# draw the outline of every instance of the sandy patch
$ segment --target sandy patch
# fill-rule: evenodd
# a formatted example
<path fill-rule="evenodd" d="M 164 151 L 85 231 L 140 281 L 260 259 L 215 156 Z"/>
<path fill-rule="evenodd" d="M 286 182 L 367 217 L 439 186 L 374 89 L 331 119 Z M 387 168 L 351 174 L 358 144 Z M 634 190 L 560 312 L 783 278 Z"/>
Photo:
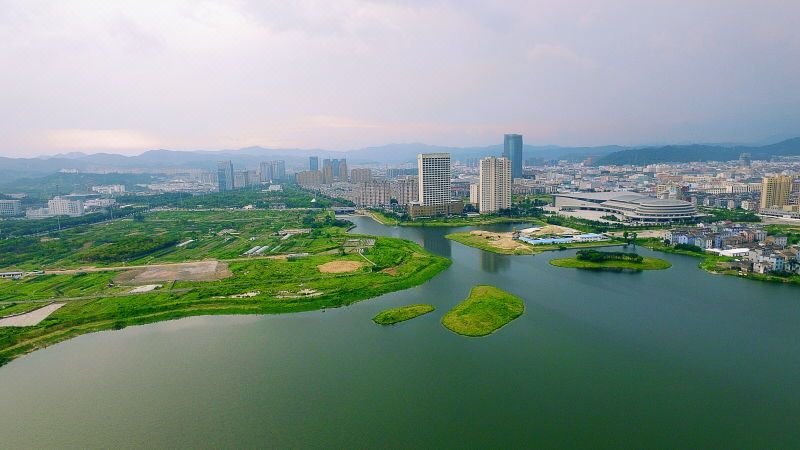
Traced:
<path fill-rule="evenodd" d="M 126 271 L 117 276 L 115 282 L 122 284 L 151 284 L 155 282 L 182 281 L 214 281 L 233 276 L 226 263 L 215 261 L 203 261 L 201 262 L 174 264 L 154 265 L 151 267 L 134 269 Z"/>
<path fill-rule="evenodd" d="M 513 236 L 511 232 L 498 233 L 494 232 L 475 230 L 470 233 L 477 236 L 483 237 L 490 246 L 500 249 L 507 250 L 526 250 L 530 248 L 518 241 L 513 240 Z"/>
<path fill-rule="evenodd" d="M 385 273 L 392 276 L 396 276 L 399 275 L 398 269 L 395 267 L 391 267 L 381 270 L 381 272 Z"/>
<path fill-rule="evenodd" d="M 5 318 L 0 320 L 0 327 L 20 327 L 33 326 L 38 324 L 54 312 L 64 305 L 64 303 L 54 303 L 27 313 Z"/>
<path fill-rule="evenodd" d="M 281 299 L 286 298 L 296 298 L 315 297 L 319 296 L 324 293 L 313 289 L 303 289 L 295 293 L 290 291 L 279 291 L 276 297 Z"/>
<path fill-rule="evenodd" d="M 351 272 L 355 271 L 364 266 L 364 262 L 354 261 L 332 261 L 318 266 L 318 270 L 322 273 L 342 273 Z"/>
<path fill-rule="evenodd" d="M 133 294 L 149 292 L 162 287 L 162 285 L 158 284 L 148 284 L 150 285 L 146 285 L 138 286 L 128 292 L 131 294 Z"/>

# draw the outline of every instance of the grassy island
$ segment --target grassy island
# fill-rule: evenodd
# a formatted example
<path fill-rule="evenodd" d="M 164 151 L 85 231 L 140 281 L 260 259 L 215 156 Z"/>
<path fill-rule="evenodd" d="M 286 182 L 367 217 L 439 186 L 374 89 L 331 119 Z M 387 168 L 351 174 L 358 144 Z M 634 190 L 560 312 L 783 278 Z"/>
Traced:
<path fill-rule="evenodd" d="M 449 311 L 441 320 L 444 326 L 455 333 L 466 336 L 477 337 L 489 335 L 518 317 L 524 312 L 524 303 L 520 298 L 493 286 L 481 285 L 472 288 L 469 297 Z"/>
<path fill-rule="evenodd" d="M 544 223 L 539 218 L 531 216 L 523 216 L 511 217 L 491 215 L 483 215 L 472 217 L 461 216 L 445 217 L 422 218 L 405 220 L 397 217 L 393 217 L 380 211 L 370 210 L 365 213 L 376 221 L 384 225 L 391 226 L 424 227 L 452 227 L 473 226 L 504 223 L 535 223 L 540 224 Z"/>
<path fill-rule="evenodd" d="M 413 304 L 406 306 L 385 310 L 375 316 L 372 320 L 376 323 L 382 325 L 389 325 L 409 320 L 436 310 L 433 306 L 428 304 Z"/>
<path fill-rule="evenodd" d="M 644 257 L 635 253 L 615 252 L 602 252 L 594 250 L 579 250 L 575 257 L 555 259 L 551 260 L 550 264 L 558 267 L 583 269 L 592 270 L 632 271 L 651 270 L 663 270 L 672 266 L 669 262 L 658 258 Z"/>
<path fill-rule="evenodd" d="M 19 280 L 0 279 L 0 317 L 25 312 L 54 302 L 63 305 L 32 326 L 0 326 L 0 365 L 23 354 L 87 333 L 198 315 L 229 314 L 279 314 L 338 307 L 424 283 L 449 266 L 450 260 L 431 254 L 412 241 L 347 233 L 350 223 L 337 220 L 330 212 L 315 210 L 269 211 L 267 210 L 156 211 L 136 219 L 126 219 L 107 224 L 75 228 L 56 235 L 7 239 L 0 246 L 0 270 L 34 271 Z"/>

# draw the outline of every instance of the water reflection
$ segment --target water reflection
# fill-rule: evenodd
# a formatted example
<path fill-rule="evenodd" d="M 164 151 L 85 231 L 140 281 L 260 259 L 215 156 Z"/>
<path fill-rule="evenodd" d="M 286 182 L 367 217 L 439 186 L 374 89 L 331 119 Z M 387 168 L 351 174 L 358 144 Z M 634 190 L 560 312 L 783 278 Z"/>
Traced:
<path fill-rule="evenodd" d="M 511 263 L 509 257 L 488 252 L 483 251 L 479 253 L 481 261 L 481 267 L 484 272 L 495 273 L 505 271 L 509 269 Z"/>

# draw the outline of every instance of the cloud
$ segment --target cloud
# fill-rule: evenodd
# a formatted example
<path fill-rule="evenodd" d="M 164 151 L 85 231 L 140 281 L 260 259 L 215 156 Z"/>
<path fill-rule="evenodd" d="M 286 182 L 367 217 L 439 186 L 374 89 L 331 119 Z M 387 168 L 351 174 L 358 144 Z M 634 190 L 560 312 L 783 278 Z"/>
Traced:
<path fill-rule="evenodd" d="M 527 51 L 526 55 L 528 60 L 534 63 L 541 63 L 562 62 L 585 67 L 589 67 L 593 66 L 593 61 L 589 58 L 581 56 L 572 50 L 561 45 L 540 43 L 535 45 Z"/>

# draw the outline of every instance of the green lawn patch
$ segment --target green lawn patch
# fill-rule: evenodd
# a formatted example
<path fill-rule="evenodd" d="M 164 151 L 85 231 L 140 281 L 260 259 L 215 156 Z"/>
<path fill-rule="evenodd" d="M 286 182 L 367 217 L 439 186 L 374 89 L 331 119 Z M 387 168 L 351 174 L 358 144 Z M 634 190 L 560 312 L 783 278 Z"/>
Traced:
<path fill-rule="evenodd" d="M 641 262 L 625 261 L 607 261 L 597 262 L 580 260 L 574 257 L 569 258 L 551 259 L 550 264 L 557 267 L 593 270 L 629 270 L 633 271 L 648 270 L 662 270 L 671 267 L 671 263 L 665 260 L 645 256 Z"/>
<path fill-rule="evenodd" d="M 431 312 L 435 309 L 432 305 L 426 304 L 414 304 L 405 306 L 386 310 L 378 314 L 372 319 L 375 323 L 383 325 L 388 325 L 412 319 Z"/>
<path fill-rule="evenodd" d="M 524 312 L 524 303 L 520 298 L 493 286 L 485 285 L 480 285 L 472 288 L 469 297 L 453 308 L 440 320 L 444 326 L 455 333 L 466 336 L 475 337 L 485 336 L 494 332 L 518 317 Z"/>

